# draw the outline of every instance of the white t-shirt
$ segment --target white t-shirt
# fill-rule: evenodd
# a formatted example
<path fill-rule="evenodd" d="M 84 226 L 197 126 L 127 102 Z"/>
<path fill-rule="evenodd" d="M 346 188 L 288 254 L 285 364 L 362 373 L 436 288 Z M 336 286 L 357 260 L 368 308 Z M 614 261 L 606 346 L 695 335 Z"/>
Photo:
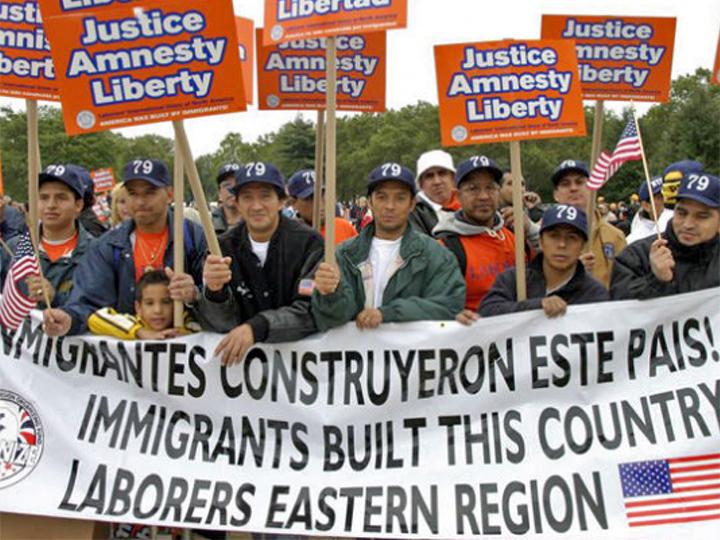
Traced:
<path fill-rule="evenodd" d="M 250 236 L 249 240 L 250 239 L 252 250 L 258 258 L 263 266 L 266 262 L 269 245 L 270 241 L 264 242 L 256 242 Z"/>
<path fill-rule="evenodd" d="M 379 308 L 382 304 L 383 294 L 389 280 L 388 269 L 399 253 L 402 237 L 395 240 L 386 240 L 373 237 L 370 252 L 370 261 L 372 268 L 374 291 L 374 307 Z"/>

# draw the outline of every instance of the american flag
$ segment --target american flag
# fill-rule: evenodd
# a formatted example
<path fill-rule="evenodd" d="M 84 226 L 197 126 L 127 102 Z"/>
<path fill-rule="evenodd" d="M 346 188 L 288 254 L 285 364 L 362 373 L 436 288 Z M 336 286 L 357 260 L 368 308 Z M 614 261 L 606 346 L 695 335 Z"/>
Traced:
<path fill-rule="evenodd" d="M 15 331 L 31 310 L 36 307 L 35 303 L 22 293 L 18 287 L 18 283 L 30 275 L 36 275 L 40 273 L 38 262 L 31 242 L 28 233 L 24 233 L 20 238 L 15 251 L 15 256 L 9 269 L 3 289 L 3 295 L 0 301 L 0 324 Z"/>
<path fill-rule="evenodd" d="M 614 175 L 621 165 L 628 161 L 637 160 L 642 159 L 642 145 L 637 130 L 634 118 L 630 118 L 612 154 L 610 154 L 606 151 L 602 151 L 594 165 L 587 185 L 589 189 L 596 190 L 603 186 L 608 179 Z"/>
<path fill-rule="evenodd" d="M 619 470 L 629 527 L 687 523 L 711 520 L 720 520 L 720 453 L 694 456 L 619 464 Z"/>

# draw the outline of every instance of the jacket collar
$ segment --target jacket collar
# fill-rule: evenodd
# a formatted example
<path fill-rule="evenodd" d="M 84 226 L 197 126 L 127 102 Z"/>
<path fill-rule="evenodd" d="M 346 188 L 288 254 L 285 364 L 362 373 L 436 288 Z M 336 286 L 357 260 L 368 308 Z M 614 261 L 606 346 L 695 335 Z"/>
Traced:
<path fill-rule="evenodd" d="M 583 264 L 579 261 L 577 261 L 575 271 L 569 282 L 553 293 L 554 294 L 562 292 L 573 292 L 580 288 L 581 284 L 585 277 L 586 272 Z M 528 267 L 539 274 L 542 279 L 543 286 L 547 291 L 547 282 L 544 275 L 543 264 L 543 254 L 541 251 L 530 263 Z"/>
<path fill-rule="evenodd" d="M 369 256 L 372 240 L 375 236 L 375 224 L 371 221 L 360 233 L 345 252 L 348 259 L 354 266 L 356 266 L 367 260 Z M 420 250 L 418 235 L 422 234 L 415 231 L 409 223 L 402 237 L 400 248 L 400 257 L 406 261 L 417 254 Z"/>

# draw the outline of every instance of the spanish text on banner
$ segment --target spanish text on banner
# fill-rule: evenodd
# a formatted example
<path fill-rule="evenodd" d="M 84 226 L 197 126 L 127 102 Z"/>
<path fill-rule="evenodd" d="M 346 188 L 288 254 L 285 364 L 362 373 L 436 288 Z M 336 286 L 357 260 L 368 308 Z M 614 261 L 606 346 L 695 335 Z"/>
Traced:
<path fill-rule="evenodd" d="M 61 94 L 66 131 L 72 135 L 118 127 L 240 111 L 245 110 L 246 104 L 242 81 L 234 14 L 231 0 L 216 0 L 209 2 L 198 0 L 145 0 L 124 5 L 80 11 L 73 14 L 46 17 L 46 21 Z M 41 6 L 53 1 L 41 0 Z"/>
<path fill-rule="evenodd" d="M 540 311 L 482 319 L 469 328 L 454 322 L 389 324 L 369 333 L 350 325 L 294 343 L 254 347 L 239 365 L 223 369 L 211 354 L 221 337 L 203 333 L 163 342 L 118 341 L 96 337 L 46 338 L 39 318 L 28 319 L 13 335 L 3 328 L 0 349 L 0 511 L 86 519 L 288 534 L 376 538 L 476 538 L 485 536 L 583 540 L 719 538 L 720 528 L 720 288 L 662 299 L 571 306 L 563 318 L 549 319 Z"/>
<path fill-rule="evenodd" d="M 257 29 L 258 53 L 258 77 L 259 109 L 264 110 L 295 109 L 324 109 L 326 105 L 326 38 L 314 38 L 267 46 L 261 44 L 262 29 Z M 385 110 L 386 63 L 386 32 L 374 32 L 366 35 L 356 34 L 336 37 L 337 57 L 337 109 L 342 110 L 381 112 Z"/>
<path fill-rule="evenodd" d="M 309 38 L 326 37 L 347 34 L 366 33 L 406 27 L 407 23 L 407 0 L 265 0 L 265 7 L 263 43 L 269 45 L 287 41 Z"/>
<path fill-rule="evenodd" d="M 637 17 L 553 15 L 542 15 L 542 39 L 575 39 L 583 95 L 584 99 L 609 100 L 627 100 L 665 102 L 669 97 L 676 19 L 660 17 L 655 18 Z"/>
<path fill-rule="evenodd" d="M 55 71 L 37 0 L 6 0 L 0 4 L 0 95 L 35 100 L 59 100 Z"/>
<path fill-rule="evenodd" d="M 527 41 L 510 41 L 506 41 L 444 45 L 435 45 L 435 62 L 437 78 L 442 142 L 443 146 L 479 144 L 516 140 L 576 136 L 585 135 L 585 121 L 574 47 L 571 42 L 559 40 Z"/>

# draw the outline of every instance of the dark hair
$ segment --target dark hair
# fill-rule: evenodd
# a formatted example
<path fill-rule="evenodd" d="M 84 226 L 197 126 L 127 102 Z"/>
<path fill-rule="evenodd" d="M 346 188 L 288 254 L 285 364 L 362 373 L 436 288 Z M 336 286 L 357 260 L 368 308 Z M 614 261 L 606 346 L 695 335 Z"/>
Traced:
<path fill-rule="evenodd" d="M 170 281 L 164 270 L 152 270 L 144 273 L 136 284 L 135 297 L 137 301 L 142 301 L 143 291 L 147 286 L 157 284 L 169 285 Z"/>

